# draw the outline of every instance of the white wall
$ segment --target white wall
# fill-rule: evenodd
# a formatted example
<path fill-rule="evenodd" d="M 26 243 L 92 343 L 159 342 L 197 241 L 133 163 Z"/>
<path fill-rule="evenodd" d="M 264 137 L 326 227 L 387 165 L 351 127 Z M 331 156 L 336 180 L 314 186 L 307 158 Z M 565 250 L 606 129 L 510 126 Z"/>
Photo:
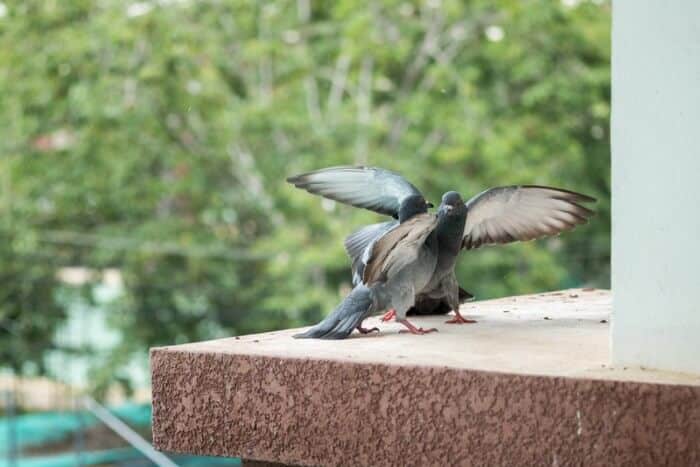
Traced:
<path fill-rule="evenodd" d="M 612 284 L 614 295 L 612 327 L 612 363 L 700 373 L 700 0 L 613 0 L 612 67 Z"/>

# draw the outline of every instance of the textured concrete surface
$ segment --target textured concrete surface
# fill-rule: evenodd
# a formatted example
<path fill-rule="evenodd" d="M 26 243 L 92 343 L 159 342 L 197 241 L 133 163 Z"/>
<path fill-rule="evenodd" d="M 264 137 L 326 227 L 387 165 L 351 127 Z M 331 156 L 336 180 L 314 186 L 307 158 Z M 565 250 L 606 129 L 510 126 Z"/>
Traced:
<path fill-rule="evenodd" d="M 415 318 L 416 325 L 439 327 L 440 333 L 422 336 L 398 335 L 397 324 L 381 325 L 383 335 L 359 337 L 342 341 L 299 341 L 291 339 L 294 330 L 155 349 L 151 353 L 153 380 L 153 440 L 157 448 L 168 451 L 230 456 L 303 465 L 700 465 L 700 376 L 609 367 L 608 323 L 611 297 L 607 291 L 575 290 L 466 304 L 462 313 L 479 321 L 476 325 L 444 325 L 444 317 Z"/>

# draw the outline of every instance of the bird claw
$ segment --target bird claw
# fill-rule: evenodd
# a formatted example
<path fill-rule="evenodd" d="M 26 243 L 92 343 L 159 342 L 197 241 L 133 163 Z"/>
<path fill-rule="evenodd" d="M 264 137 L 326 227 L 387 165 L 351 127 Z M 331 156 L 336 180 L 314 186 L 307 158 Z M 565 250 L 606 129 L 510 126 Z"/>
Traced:
<path fill-rule="evenodd" d="M 426 334 L 432 332 L 437 332 L 436 328 L 425 329 L 421 327 L 419 328 L 415 326 L 407 320 L 405 319 L 398 321 L 408 329 L 399 331 L 399 333 L 410 333 L 416 335 L 421 335 Z"/>
<path fill-rule="evenodd" d="M 382 316 L 381 320 L 382 322 L 386 322 L 390 321 L 395 318 L 396 314 L 396 312 L 394 309 L 390 309 Z"/>
<path fill-rule="evenodd" d="M 477 322 L 477 321 L 464 318 L 460 313 L 458 309 L 454 309 L 454 314 L 455 314 L 453 318 L 445 322 L 445 323 L 450 324 L 472 324 Z"/>
<path fill-rule="evenodd" d="M 476 320 L 466 319 L 461 316 L 462 315 L 458 315 L 453 318 L 445 322 L 445 323 L 450 324 L 473 324 L 478 322 Z"/>
<path fill-rule="evenodd" d="M 417 328 L 401 330 L 400 329 L 399 333 L 408 333 L 416 335 L 420 335 L 427 334 L 433 332 L 438 332 L 437 328 L 433 328 L 425 329 L 421 327 L 422 328 Z"/>
<path fill-rule="evenodd" d="M 379 328 L 375 327 L 369 328 L 365 328 L 361 326 L 359 326 L 356 328 L 362 335 L 371 333 L 375 331 L 378 332 L 380 331 Z"/>

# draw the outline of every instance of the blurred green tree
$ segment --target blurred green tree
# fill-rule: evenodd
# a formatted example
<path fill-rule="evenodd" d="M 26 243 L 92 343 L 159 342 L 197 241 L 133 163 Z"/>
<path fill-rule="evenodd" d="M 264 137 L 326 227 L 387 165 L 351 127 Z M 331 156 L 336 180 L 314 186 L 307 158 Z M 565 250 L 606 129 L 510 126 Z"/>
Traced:
<path fill-rule="evenodd" d="M 0 324 L 0 353 L 4 362 L 21 369 L 21 362 L 42 363 L 42 349 L 51 348 L 51 335 L 65 312 L 56 300 L 57 268 L 74 265 L 121 270 L 125 293 L 114 307 L 113 324 L 125 334 L 120 353 L 101 365 L 97 374 L 106 379 L 130 352 L 143 351 L 147 346 L 278 328 L 316 321 L 334 304 L 350 283 L 341 238 L 352 230 L 377 219 L 373 214 L 320 200 L 283 183 L 288 174 L 339 164 L 372 164 L 400 171 L 435 200 L 447 189 L 457 189 L 468 197 L 490 186 L 520 183 L 550 184 L 598 196 L 598 215 L 591 224 L 558 238 L 467 253 L 458 269 L 461 282 L 479 298 L 580 285 L 609 286 L 610 178 L 608 128 L 609 109 L 610 7 L 608 1 L 500 0 L 450 0 L 359 2 L 150 0 L 132 2 L 31 0 L 7 3 L 0 21 L 0 151 L 1 278 Z M 31 350 L 18 347 L 17 342 L 31 342 Z"/>

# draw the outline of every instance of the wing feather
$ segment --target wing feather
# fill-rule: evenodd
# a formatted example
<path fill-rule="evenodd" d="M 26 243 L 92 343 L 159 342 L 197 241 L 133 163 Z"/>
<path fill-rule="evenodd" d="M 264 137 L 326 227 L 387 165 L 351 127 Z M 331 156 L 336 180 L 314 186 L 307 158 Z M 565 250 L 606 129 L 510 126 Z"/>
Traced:
<path fill-rule="evenodd" d="M 524 185 L 491 188 L 475 196 L 466 203 L 468 210 L 463 240 L 463 248 L 472 249 L 487 244 L 505 243 L 536 239 L 544 236 L 555 235 L 587 222 L 594 212 L 581 204 L 595 202 L 594 198 L 572 191 L 542 186 Z"/>
<path fill-rule="evenodd" d="M 350 205 L 367 209 L 383 214 L 397 217 L 401 201 L 407 197 L 421 194 L 417 188 L 400 175 L 385 169 L 370 167 L 361 167 L 341 166 L 323 169 L 291 177 L 286 180 L 292 184 L 309 192 Z"/>
<path fill-rule="evenodd" d="M 385 222 L 366 226 L 350 234 L 345 240 L 344 245 L 347 253 L 351 260 L 351 266 L 353 285 L 356 285 L 362 281 L 362 277 L 366 260 L 371 253 L 371 249 L 374 242 L 387 232 L 398 225 L 398 221 L 393 220 Z"/>
<path fill-rule="evenodd" d="M 417 215 L 393 229 L 376 241 L 373 245 L 371 254 L 367 261 L 363 277 L 363 282 L 368 285 L 383 281 L 395 274 L 409 264 L 416 260 L 420 250 L 427 238 L 437 225 L 437 216 L 428 213 Z"/>

